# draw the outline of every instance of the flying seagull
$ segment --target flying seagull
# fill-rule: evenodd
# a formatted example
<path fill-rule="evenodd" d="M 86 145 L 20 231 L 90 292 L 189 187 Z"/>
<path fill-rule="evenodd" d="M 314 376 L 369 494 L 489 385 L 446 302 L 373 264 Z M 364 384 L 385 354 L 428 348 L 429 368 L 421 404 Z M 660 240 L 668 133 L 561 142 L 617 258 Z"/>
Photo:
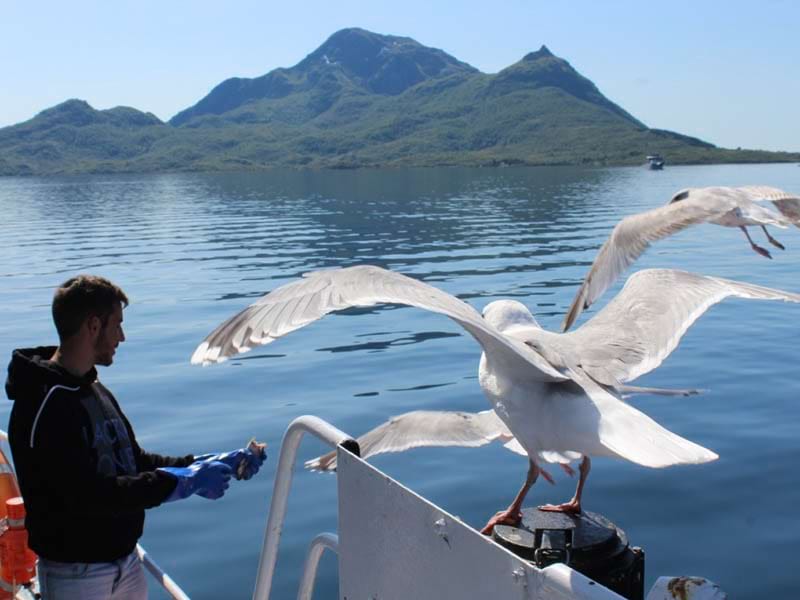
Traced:
<path fill-rule="evenodd" d="M 743 187 L 711 187 L 686 189 L 675 194 L 667 205 L 621 219 L 601 248 L 581 286 L 573 300 L 562 324 L 562 331 L 567 331 L 583 311 L 596 301 L 624 270 L 637 260 L 652 243 L 696 224 L 708 222 L 728 227 L 738 227 L 743 231 L 753 250 L 770 259 L 770 253 L 764 248 L 755 244 L 746 228 L 750 226 L 760 226 L 771 244 L 785 250 L 783 245 L 772 237 L 766 229 L 767 224 L 784 228 L 792 224 L 800 227 L 800 197 L 776 188 L 761 186 Z M 766 201 L 772 202 L 778 212 L 759 204 Z"/>
<path fill-rule="evenodd" d="M 568 502 L 547 509 L 575 513 L 581 511 L 581 494 L 590 469 L 590 456 L 612 456 L 653 468 L 713 461 L 718 455 L 671 432 L 621 399 L 624 384 L 656 368 L 672 352 L 689 326 L 711 306 L 730 296 L 800 302 L 800 294 L 673 270 L 657 269 L 640 271 L 631 276 L 622 291 L 591 320 L 573 332 L 562 334 L 543 330 L 528 309 L 518 301 L 500 300 L 486 305 L 482 315 L 465 302 L 434 287 L 401 274 L 373 266 L 356 266 L 340 269 L 312 272 L 302 279 L 277 288 L 217 327 L 197 348 L 190 361 L 195 364 L 217 363 L 261 344 L 269 343 L 336 310 L 389 303 L 412 306 L 443 314 L 462 326 L 483 347 L 478 372 L 480 385 L 504 429 L 495 436 L 489 423 L 487 436 L 500 438 L 506 429 L 530 460 L 527 479 L 509 508 L 496 514 L 483 529 L 488 532 L 496 523 L 517 523 L 526 494 L 541 472 L 541 461 L 564 464 L 580 459 L 580 476 L 575 496 Z"/>

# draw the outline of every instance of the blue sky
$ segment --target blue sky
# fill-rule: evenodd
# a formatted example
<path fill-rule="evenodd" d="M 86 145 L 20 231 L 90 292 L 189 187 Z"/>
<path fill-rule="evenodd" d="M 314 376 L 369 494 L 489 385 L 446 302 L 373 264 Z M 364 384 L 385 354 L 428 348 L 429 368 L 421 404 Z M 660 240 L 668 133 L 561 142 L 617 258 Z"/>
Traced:
<path fill-rule="evenodd" d="M 426 45 L 439 48 L 487 73 L 497 72 L 544 44 L 591 80 L 610 98 L 649 126 L 668 129 L 701 138 L 721 146 L 800 151 L 800 3 L 793 0 L 721 1 L 534 0 L 496 1 L 365 1 L 353 0 L 289 2 L 242 0 L 226 2 L 170 0 L 45 2 L 0 0 L 0 127 L 26 120 L 46 108 L 70 98 L 82 98 L 100 110 L 123 104 L 150 112 L 165 120 L 199 100 L 214 86 L 230 76 L 256 77 L 276 68 L 295 65 L 338 29 L 356 26 L 380 33 L 409 36 Z"/>

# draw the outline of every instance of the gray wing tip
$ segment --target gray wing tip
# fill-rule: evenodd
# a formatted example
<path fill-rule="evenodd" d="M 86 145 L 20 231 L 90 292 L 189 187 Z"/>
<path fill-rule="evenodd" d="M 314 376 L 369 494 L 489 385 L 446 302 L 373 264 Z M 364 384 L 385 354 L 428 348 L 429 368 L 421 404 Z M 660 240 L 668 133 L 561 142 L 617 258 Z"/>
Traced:
<path fill-rule="evenodd" d="M 205 365 L 210 362 L 206 360 L 206 356 L 209 346 L 208 342 L 204 341 L 198 346 L 192 355 L 189 363 L 194 365 L 199 364 Z"/>
<path fill-rule="evenodd" d="M 333 452 L 309 460 L 304 463 L 305 468 L 313 472 L 323 472 L 332 473 L 336 471 L 337 464 L 335 452 Z"/>
<path fill-rule="evenodd" d="M 208 342 L 204 341 L 197 347 L 190 360 L 190 364 L 200 364 L 203 366 L 207 366 L 211 364 L 220 363 L 228 360 L 229 356 L 221 353 L 222 349 L 220 346 L 210 346 Z"/>
<path fill-rule="evenodd" d="M 586 280 L 576 294 L 562 322 L 561 329 L 562 333 L 567 331 L 575 322 L 582 312 L 590 306 L 586 292 L 587 285 Z"/>
<path fill-rule="evenodd" d="M 251 338 L 242 344 L 233 346 L 228 345 L 226 349 L 219 345 L 210 345 L 208 341 L 204 341 L 197 347 L 190 360 L 190 364 L 201 364 L 204 366 L 225 362 L 231 357 L 251 351 L 255 346 L 267 344 L 277 339 L 271 336 L 267 336 L 257 339 L 253 339 L 251 335 Z"/>
<path fill-rule="evenodd" d="M 719 459 L 719 455 L 713 451 L 703 448 L 704 452 L 699 456 L 695 464 L 702 464 L 715 461 Z"/>

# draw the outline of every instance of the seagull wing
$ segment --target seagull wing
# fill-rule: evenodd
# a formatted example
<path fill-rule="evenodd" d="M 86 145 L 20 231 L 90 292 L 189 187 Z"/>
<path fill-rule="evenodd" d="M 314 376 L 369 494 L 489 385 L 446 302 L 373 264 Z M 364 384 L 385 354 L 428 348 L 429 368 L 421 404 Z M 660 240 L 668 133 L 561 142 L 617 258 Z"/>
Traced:
<path fill-rule="evenodd" d="M 664 206 L 624 218 L 615 226 L 611 234 L 601 248 L 581 286 L 575 296 L 562 323 L 562 331 L 567 331 L 583 311 L 594 303 L 616 279 L 625 270 L 642 255 L 652 243 L 678 232 L 690 226 L 721 216 L 736 206 L 734 199 L 726 195 L 711 195 L 692 190 L 690 195 L 680 201 L 674 201 Z"/>
<path fill-rule="evenodd" d="M 739 282 L 669 269 L 641 270 L 630 277 L 618 295 L 588 322 L 575 331 L 560 336 L 554 341 L 561 353 L 577 357 L 576 361 L 586 373 L 599 382 L 610 385 L 628 382 L 656 368 L 674 350 L 689 327 L 709 308 L 729 296 L 751 299 L 779 300 L 800 303 L 800 294 Z"/>
<path fill-rule="evenodd" d="M 373 266 L 356 266 L 347 268 L 312 272 L 302 279 L 277 288 L 217 327 L 197 348 L 191 358 L 193 364 L 221 362 L 232 356 L 270 342 L 315 321 L 332 312 L 352 307 L 363 307 L 381 304 L 401 304 L 420 308 L 445 315 L 458 323 L 476 339 L 487 353 L 527 370 L 529 376 L 545 381 L 561 381 L 568 379 L 552 367 L 545 359 L 522 343 L 509 339 L 487 323 L 477 311 L 465 302 L 432 286 L 398 273 Z"/>
<path fill-rule="evenodd" d="M 778 188 L 767 186 L 743 186 L 736 189 L 746 194 L 751 200 L 758 201 L 773 201 L 785 199 L 800 199 L 797 194 L 791 193 Z"/>
<path fill-rule="evenodd" d="M 528 456 L 519 444 L 514 444 L 515 438 L 492 409 L 476 413 L 441 411 L 415 411 L 396 416 L 361 436 L 357 439 L 363 459 L 383 453 L 400 452 L 419 447 L 446 447 L 450 446 L 477 447 L 496 441 L 503 442 L 510 450 Z M 334 451 L 305 462 L 306 468 L 319 471 L 331 471 L 336 469 L 336 452 Z"/>
<path fill-rule="evenodd" d="M 772 200 L 772 202 L 782 215 L 793 223 L 795 226 L 800 227 L 800 198 L 795 197 L 793 198 L 785 198 Z"/>
<path fill-rule="evenodd" d="M 795 225 L 800 227 L 800 196 L 777 188 L 762 186 L 747 186 L 740 189 L 749 195 L 754 201 L 771 201 L 781 214 Z"/>

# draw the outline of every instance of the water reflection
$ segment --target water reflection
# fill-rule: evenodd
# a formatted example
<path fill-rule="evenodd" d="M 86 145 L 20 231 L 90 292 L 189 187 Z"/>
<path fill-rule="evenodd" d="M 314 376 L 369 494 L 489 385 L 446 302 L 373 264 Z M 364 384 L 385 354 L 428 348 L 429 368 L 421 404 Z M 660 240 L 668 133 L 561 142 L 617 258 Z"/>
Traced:
<path fill-rule="evenodd" d="M 432 332 L 421 332 L 410 335 L 389 340 L 367 342 L 342 346 L 319 348 L 318 351 L 337 353 L 340 352 L 357 352 L 361 351 L 378 352 L 388 349 L 393 346 L 416 344 L 429 340 L 439 339 L 451 337 L 459 337 L 460 334 L 445 332 Z"/>

